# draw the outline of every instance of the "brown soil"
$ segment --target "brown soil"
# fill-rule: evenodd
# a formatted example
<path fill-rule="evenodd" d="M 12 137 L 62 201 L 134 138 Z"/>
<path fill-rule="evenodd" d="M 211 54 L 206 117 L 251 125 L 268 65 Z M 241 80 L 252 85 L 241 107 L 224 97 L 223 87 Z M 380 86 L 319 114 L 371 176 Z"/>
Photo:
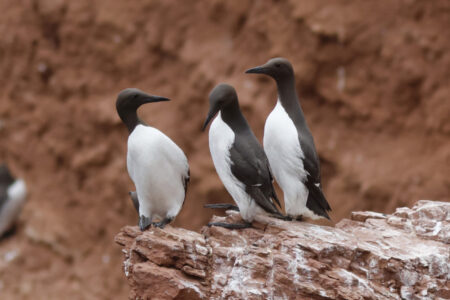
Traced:
<path fill-rule="evenodd" d="M 424 1 L 249 1 L 119 1 L 5 0 L 0 2 L 2 16 L 0 23 L 0 161 L 7 161 L 14 173 L 26 179 L 30 194 L 16 234 L 0 242 L 0 293 L 4 299 L 124 299 L 129 293 L 123 273 L 120 250 L 112 240 L 122 226 L 137 223 L 137 216 L 126 193 L 133 188 L 126 171 L 125 160 L 127 130 L 116 115 L 114 103 L 117 92 L 131 86 L 172 98 L 172 102 L 148 105 L 139 110 L 144 120 L 162 130 L 186 151 L 191 167 L 191 182 L 185 206 L 174 225 L 198 230 L 209 218 L 211 212 L 201 208 L 205 202 L 231 201 L 215 173 L 209 154 L 207 136 L 200 128 L 207 111 L 207 93 L 218 82 L 225 81 L 236 86 L 244 112 L 257 135 L 261 139 L 265 118 L 275 104 L 276 92 L 274 83 L 267 78 L 242 74 L 245 69 L 261 64 L 272 56 L 285 56 L 291 60 L 296 71 L 298 91 L 322 161 L 325 191 L 333 210 L 334 223 L 355 210 L 393 211 L 396 206 L 410 205 L 420 199 L 450 200 L 450 40 L 444 32 L 450 25 L 450 3 L 446 0 Z"/>

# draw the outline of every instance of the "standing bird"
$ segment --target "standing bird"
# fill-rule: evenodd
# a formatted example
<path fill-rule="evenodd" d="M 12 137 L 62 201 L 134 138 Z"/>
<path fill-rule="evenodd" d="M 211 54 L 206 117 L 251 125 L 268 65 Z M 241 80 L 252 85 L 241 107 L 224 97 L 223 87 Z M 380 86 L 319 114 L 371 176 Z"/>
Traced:
<path fill-rule="evenodd" d="M 139 214 L 139 225 L 142 232 L 151 225 L 162 228 L 177 216 L 184 202 L 189 178 L 189 167 L 187 159 L 182 150 L 169 138 L 160 131 L 144 123 L 137 115 L 137 110 L 142 104 L 169 100 L 168 98 L 149 95 L 137 89 L 128 88 L 120 92 L 116 102 L 116 108 L 119 116 L 129 130 L 127 160 L 128 172 L 136 187 L 136 194 L 131 194 L 134 203 L 137 197 L 135 206 Z M 159 219 L 158 223 L 153 222 L 154 217 Z"/>
<path fill-rule="evenodd" d="M 287 215 L 301 221 L 302 216 L 314 219 L 322 217 L 329 219 L 328 213 L 331 209 L 323 193 L 321 185 L 320 165 L 314 142 L 313 137 L 308 127 L 300 105 L 295 86 L 295 80 L 293 68 L 289 61 L 283 58 L 275 58 L 270 60 L 264 65 L 247 70 L 246 73 L 252 73 L 265 74 L 273 78 L 276 82 L 278 90 L 278 100 L 276 106 L 267 119 L 265 125 L 263 143 L 275 178 L 284 192 L 285 206 Z"/>
<path fill-rule="evenodd" d="M 278 217 L 283 217 L 274 204 L 273 199 L 280 205 L 274 189 L 268 161 L 263 149 L 259 143 L 241 112 L 236 91 L 232 86 L 225 84 L 218 84 L 209 95 L 210 109 L 203 126 L 203 131 L 213 117 L 218 114 L 212 123 L 209 132 L 209 145 L 212 158 L 217 172 L 225 187 L 238 206 L 241 215 L 246 224 L 209 223 L 209 225 L 219 226 L 232 229 L 246 228 L 251 226 L 251 222 L 257 214 L 268 213 Z"/>
<path fill-rule="evenodd" d="M 27 194 L 26 186 L 24 181 L 20 179 L 14 179 L 11 174 L 7 166 L 3 164 L 0 167 L 0 238 L 11 229 L 13 228 L 14 224 L 18 217 L 22 209 L 24 203 L 26 199 L 26 192 Z"/>

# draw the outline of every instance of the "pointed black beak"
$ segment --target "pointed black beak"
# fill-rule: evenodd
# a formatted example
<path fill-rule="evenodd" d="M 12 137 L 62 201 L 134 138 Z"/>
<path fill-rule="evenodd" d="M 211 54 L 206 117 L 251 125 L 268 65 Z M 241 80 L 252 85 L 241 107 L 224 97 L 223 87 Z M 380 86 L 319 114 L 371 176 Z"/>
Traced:
<path fill-rule="evenodd" d="M 211 107 L 210 111 L 209 111 L 206 119 L 202 127 L 202 131 L 204 131 L 211 120 L 212 120 L 219 110 L 219 108 L 217 107 Z"/>
<path fill-rule="evenodd" d="M 263 66 L 259 66 L 246 70 L 245 73 L 250 73 L 261 74 L 265 74 L 267 69 L 266 68 L 264 65 Z"/>
<path fill-rule="evenodd" d="M 165 97 L 152 95 L 145 95 L 143 98 L 144 103 L 158 102 L 165 101 L 170 101 L 170 99 Z"/>

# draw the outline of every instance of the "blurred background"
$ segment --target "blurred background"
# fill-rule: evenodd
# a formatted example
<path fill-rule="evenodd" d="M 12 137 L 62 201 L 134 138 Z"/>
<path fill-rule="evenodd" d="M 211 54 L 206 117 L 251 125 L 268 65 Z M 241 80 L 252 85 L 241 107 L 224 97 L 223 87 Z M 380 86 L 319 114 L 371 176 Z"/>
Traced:
<path fill-rule="evenodd" d="M 235 85 L 245 115 L 258 138 L 262 140 L 264 121 L 276 102 L 276 86 L 268 77 L 243 74 L 246 69 L 264 63 L 273 56 L 287 57 L 294 65 L 298 92 L 321 159 L 325 193 L 332 207 L 332 225 L 356 210 L 371 210 L 390 213 L 400 206 L 409 206 L 421 199 L 450 201 L 450 27 L 450 2 L 446 0 L 423 1 L 405 0 L 360 1 L 356 0 L 276 1 L 172 0 L 123 1 L 1 0 L 0 28 L 0 162 L 6 162 L 14 174 L 27 180 L 29 196 L 14 235 L 0 241 L 0 299 L 125 299 L 129 292 L 123 272 L 121 250 L 112 240 L 122 226 L 137 224 L 137 216 L 127 194 L 133 187 L 126 170 L 126 142 L 128 133 L 115 112 L 115 98 L 122 88 L 133 87 L 171 98 L 171 102 L 151 104 L 140 108 L 142 118 L 168 135 L 187 153 L 191 168 L 191 180 L 185 206 L 173 225 L 198 230 L 207 222 L 213 212 L 202 208 L 203 203 L 232 201 L 216 174 L 209 154 L 207 134 L 199 131 L 208 109 L 208 93 L 219 81 Z"/>

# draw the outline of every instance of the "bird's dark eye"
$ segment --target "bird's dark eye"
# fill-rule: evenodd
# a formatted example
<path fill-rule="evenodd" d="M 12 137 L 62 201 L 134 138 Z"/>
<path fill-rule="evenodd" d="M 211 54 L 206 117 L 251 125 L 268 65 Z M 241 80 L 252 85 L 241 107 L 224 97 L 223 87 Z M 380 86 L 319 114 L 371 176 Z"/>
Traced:
<path fill-rule="evenodd" d="M 278 69 L 281 65 L 278 63 L 274 65 L 277 67 Z"/>

